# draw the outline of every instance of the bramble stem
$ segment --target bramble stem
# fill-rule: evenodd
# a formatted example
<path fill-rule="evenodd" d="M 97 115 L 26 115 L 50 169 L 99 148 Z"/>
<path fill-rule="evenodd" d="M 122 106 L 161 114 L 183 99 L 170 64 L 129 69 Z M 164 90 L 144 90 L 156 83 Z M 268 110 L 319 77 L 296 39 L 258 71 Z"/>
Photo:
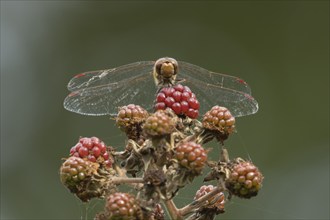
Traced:
<path fill-rule="evenodd" d="M 112 178 L 111 179 L 112 183 L 117 184 L 121 184 L 125 183 L 130 184 L 135 184 L 144 183 L 144 182 L 143 178 L 136 178 L 120 177 L 114 177 Z"/>
<path fill-rule="evenodd" d="M 114 170 L 115 169 L 117 174 L 121 177 L 128 177 L 126 175 L 126 171 L 118 166 L 114 166 Z"/>
<path fill-rule="evenodd" d="M 227 149 L 222 146 L 221 145 L 220 156 L 220 161 L 223 162 L 228 163 L 230 161 L 229 156 Z"/>
<path fill-rule="evenodd" d="M 184 207 L 178 210 L 178 212 L 180 215 L 181 216 L 185 216 L 195 211 L 195 209 L 199 208 L 201 205 L 203 203 L 217 194 L 223 191 L 223 187 L 221 187 L 217 186 L 217 187 L 212 190 L 212 191 L 196 200 Z"/>
<path fill-rule="evenodd" d="M 171 219 L 176 220 L 183 220 L 182 214 L 181 216 L 179 212 L 179 211 L 174 203 L 172 199 L 171 200 L 167 200 L 163 201 L 163 202 L 166 207 L 166 209 L 171 217 Z"/>

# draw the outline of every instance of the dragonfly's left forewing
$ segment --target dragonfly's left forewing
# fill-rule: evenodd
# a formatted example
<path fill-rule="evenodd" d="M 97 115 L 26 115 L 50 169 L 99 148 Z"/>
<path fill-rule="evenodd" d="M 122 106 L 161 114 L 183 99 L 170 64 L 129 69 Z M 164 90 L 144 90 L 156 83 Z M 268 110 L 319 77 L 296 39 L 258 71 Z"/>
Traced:
<path fill-rule="evenodd" d="M 196 95 L 200 103 L 200 111 L 202 114 L 209 110 L 216 105 L 227 107 L 235 117 L 239 117 L 256 113 L 258 110 L 258 104 L 256 100 L 251 96 L 251 90 L 247 83 L 241 79 L 236 77 L 218 73 L 211 72 L 195 65 L 183 62 L 179 62 L 180 66 L 179 73 L 179 77 L 183 79 L 183 84 L 187 84 Z"/>
<path fill-rule="evenodd" d="M 205 69 L 196 65 L 181 61 L 179 61 L 179 78 L 193 78 L 196 80 L 202 81 L 206 84 L 211 84 L 216 85 L 216 86 L 234 90 L 251 95 L 251 90 L 249 86 L 243 79 L 233 76 L 220 73 L 213 72 Z"/>

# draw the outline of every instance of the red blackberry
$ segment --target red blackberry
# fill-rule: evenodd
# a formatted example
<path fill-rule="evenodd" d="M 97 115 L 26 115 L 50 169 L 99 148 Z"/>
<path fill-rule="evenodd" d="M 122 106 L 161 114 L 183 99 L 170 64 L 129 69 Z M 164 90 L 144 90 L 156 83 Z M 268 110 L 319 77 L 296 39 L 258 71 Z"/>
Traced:
<path fill-rule="evenodd" d="M 70 151 L 70 155 L 73 156 L 83 158 L 89 160 L 89 161 L 98 163 L 103 166 L 110 168 L 112 165 L 113 160 L 107 149 L 107 147 L 104 142 L 99 139 L 100 138 L 94 137 L 89 138 L 87 137 L 82 137 L 76 145 L 72 147 Z"/>
<path fill-rule="evenodd" d="M 178 84 L 172 87 L 166 87 L 162 88 L 158 94 L 157 93 L 155 108 L 157 110 L 169 108 L 171 108 L 177 115 L 182 116 L 187 116 L 190 118 L 194 119 L 198 117 L 200 104 L 196 98 L 195 94 L 191 92 L 190 88 L 186 86 L 180 85 L 182 84 Z"/>
<path fill-rule="evenodd" d="M 235 119 L 227 108 L 218 106 L 215 106 L 204 115 L 202 123 L 204 128 L 215 131 L 218 131 L 223 134 L 228 135 L 234 132 L 235 128 Z"/>
<path fill-rule="evenodd" d="M 231 170 L 229 177 L 226 181 L 226 186 L 229 191 L 234 195 L 244 198 L 250 198 L 257 195 L 258 191 L 260 190 L 262 186 L 263 176 L 256 166 L 252 164 L 252 162 L 245 161 L 241 159 L 236 159 L 234 163 L 230 166 L 230 172 Z"/>
<path fill-rule="evenodd" d="M 186 142 L 181 144 L 175 148 L 175 157 L 178 161 L 180 165 L 187 168 L 192 171 L 196 173 L 200 173 L 204 166 L 207 160 L 207 153 L 203 147 L 201 145 L 194 142 Z"/>
<path fill-rule="evenodd" d="M 211 198 L 207 200 L 207 204 L 202 208 L 216 208 L 220 211 L 223 212 L 224 210 L 225 197 L 223 193 L 221 191 L 220 193 Z M 200 188 L 196 193 L 194 200 L 196 200 L 207 194 L 213 190 L 215 186 L 211 185 L 204 185 L 200 187 Z"/>
<path fill-rule="evenodd" d="M 171 116 L 168 112 L 161 110 L 159 110 L 147 118 L 147 119 L 143 127 L 143 131 L 144 131 L 146 135 L 153 137 L 168 135 L 172 133 L 174 131 L 175 127 L 175 118 L 171 117 Z"/>
<path fill-rule="evenodd" d="M 138 203 L 134 196 L 130 194 L 126 193 L 116 192 L 117 193 L 110 194 L 107 198 L 105 207 L 108 219 L 118 219 L 122 220 L 131 219 L 138 219 L 138 216 L 140 212 L 140 208 Z"/>

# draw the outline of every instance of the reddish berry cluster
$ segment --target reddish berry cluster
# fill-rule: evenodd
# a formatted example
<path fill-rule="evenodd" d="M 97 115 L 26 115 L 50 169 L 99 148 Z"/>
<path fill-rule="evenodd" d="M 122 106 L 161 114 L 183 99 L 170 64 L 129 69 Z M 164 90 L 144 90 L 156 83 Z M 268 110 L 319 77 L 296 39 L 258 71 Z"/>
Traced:
<path fill-rule="evenodd" d="M 256 196 L 262 185 L 263 177 L 261 173 L 255 165 L 254 166 L 251 162 L 241 161 L 237 161 L 239 162 L 235 164 L 230 168 L 231 172 L 229 177 L 226 181 L 226 186 L 231 193 L 239 197 L 246 198 L 250 198 L 254 196 Z"/>
<path fill-rule="evenodd" d="M 197 118 L 199 113 L 199 109 L 200 105 L 194 93 L 192 93 L 189 87 L 181 85 L 182 84 L 178 84 L 172 87 L 163 87 L 157 95 L 155 107 L 156 110 L 170 108 L 179 116 L 183 115 L 193 119 Z"/>
<path fill-rule="evenodd" d="M 207 200 L 207 204 L 206 204 L 205 208 L 216 208 L 221 211 L 224 211 L 225 196 L 224 195 L 221 191 L 220 193 L 211 198 Z M 200 188 L 196 193 L 194 200 L 196 200 L 207 194 L 213 190 L 215 186 L 211 185 L 204 185 L 200 187 Z"/>
<path fill-rule="evenodd" d="M 141 123 L 145 121 L 148 115 L 148 112 L 140 106 L 138 105 L 133 104 L 129 104 L 129 105 L 121 107 L 117 115 L 116 121 L 117 125 L 121 128 L 125 128 L 130 125 L 133 124 L 137 124 Z"/>
<path fill-rule="evenodd" d="M 82 137 L 76 145 L 72 147 L 70 151 L 70 155 L 73 156 L 82 158 L 86 158 L 88 160 L 92 162 L 96 162 L 109 168 L 112 166 L 112 161 L 106 147 L 105 143 L 98 138 L 96 137 L 92 137 L 90 138 L 86 137 Z"/>
<path fill-rule="evenodd" d="M 108 217 L 108 219 L 136 219 L 137 216 L 140 208 L 139 207 L 138 203 L 133 195 L 126 193 L 117 192 L 112 194 L 111 194 L 107 197 L 105 210 L 106 209 Z"/>
<path fill-rule="evenodd" d="M 175 157 L 182 166 L 187 168 L 197 173 L 201 172 L 201 171 L 205 164 L 207 160 L 207 154 L 205 150 L 201 145 L 194 142 L 184 142 L 175 148 Z"/>
<path fill-rule="evenodd" d="M 173 131 L 175 127 L 175 123 L 173 119 L 166 111 L 160 110 L 159 110 L 147 118 L 147 119 L 143 127 L 143 131 L 149 136 L 160 136 L 167 135 L 173 132 Z"/>
<path fill-rule="evenodd" d="M 213 108 L 204 115 L 202 123 L 203 123 L 203 127 L 210 130 L 215 130 L 225 134 L 230 134 L 234 132 L 235 126 L 235 119 L 227 108 L 218 106 L 214 106 Z"/>

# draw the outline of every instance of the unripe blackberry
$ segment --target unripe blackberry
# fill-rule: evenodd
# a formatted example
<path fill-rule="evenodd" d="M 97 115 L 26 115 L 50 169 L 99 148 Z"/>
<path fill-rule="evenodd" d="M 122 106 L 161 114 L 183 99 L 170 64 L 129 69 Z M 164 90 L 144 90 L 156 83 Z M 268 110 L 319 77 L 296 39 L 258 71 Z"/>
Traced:
<path fill-rule="evenodd" d="M 138 216 L 140 212 L 140 208 L 138 203 L 134 196 L 130 194 L 126 193 L 116 192 L 117 193 L 110 194 L 107 198 L 105 207 L 107 215 L 107 219 L 118 219 L 122 220 L 131 219 L 138 219 Z"/>
<path fill-rule="evenodd" d="M 116 123 L 121 129 L 125 130 L 126 128 L 136 124 L 140 124 L 144 122 L 148 116 L 148 112 L 143 108 L 141 106 L 133 104 L 128 104 L 130 105 L 124 106 L 120 108 L 116 118 Z"/>
<path fill-rule="evenodd" d="M 204 166 L 207 160 L 207 153 L 203 147 L 201 145 L 194 142 L 186 142 L 179 144 L 175 149 L 175 157 L 178 161 L 180 165 L 196 173 L 200 173 Z"/>
<path fill-rule="evenodd" d="M 226 186 L 227 188 L 232 194 L 242 198 L 250 198 L 257 195 L 258 191 L 260 190 L 262 186 L 263 176 L 256 166 L 252 164 L 252 162 L 241 160 L 243 159 L 236 159 L 234 163 L 229 167 L 230 169 L 230 173 L 229 177 L 226 181 Z"/>
<path fill-rule="evenodd" d="M 142 125 L 145 121 L 148 116 L 148 112 L 140 106 L 138 105 L 130 104 L 120 108 L 116 118 L 116 123 L 122 131 L 124 131 L 129 139 L 131 139 L 135 141 L 140 145 L 142 145 L 145 140 L 145 138 L 142 133 Z"/>
<path fill-rule="evenodd" d="M 89 161 L 84 160 L 78 157 L 73 156 L 66 159 L 66 160 L 62 165 L 60 169 L 60 175 L 61 181 L 64 185 L 68 187 L 75 186 L 80 182 L 84 180 L 89 177 L 91 177 L 93 173 L 95 173 L 98 167 L 98 165 Z"/>
<path fill-rule="evenodd" d="M 67 159 L 62 165 L 60 169 L 60 174 L 61 182 L 73 193 L 81 200 L 84 202 L 86 202 L 93 198 L 99 198 L 103 196 L 105 192 L 106 188 L 104 185 L 104 179 L 98 172 L 99 164 L 88 161 L 81 158 L 72 156 Z M 94 178 L 96 175 L 98 179 Z"/>
<path fill-rule="evenodd" d="M 107 147 L 104 142 L 99 139 L 100 138 L 94 137 L 89 138 L 87 137 L 82 137 L 76 145 L 71 148 L 70 152 L 70 156 L 80 157 L 89 161 L 98 163 L 103 167 L 110 168 L 112 167 L 113 159 L 108 150 Z"/>
<path fill-rule="evenodd" d="M 214 131 L 217 131 L 225 135 L 229 135 L 235 131 L 235 119 L 227 108 L 218 106 L 215 106 L 204 115 L 202 123 L 204 128 Z"/>
<path fill-rule="evenodd" d="M 217 211 L 224 212 L 225 197 L 223 193 L 221 191 L 220 193 L 214 196 L 207 200 L 207 204 L 203 207 L 201 208 L 208 208 L 212 209 L 215 208 L 219 210 Z M 211 185 L 204 185 L 200 187 L 200 188 L 196 193 L 194 200 L 196 200 L 207 194 L 213 190 L 215 186 Z"/>
<path fill-rule="evenodd" d="M 147 118 L 147 119 L 143 127 L 143 130 L 145 134 L 152 137 L 163 136 L 171 134 L 174 131 L 175 127 L 175 118 L 171 117 L 166 111 L 160 110 L 159 110 Z"/>
<path fill-rule="evenodd" d="M 155 109 L 157 110 L 169 108 L 173 110 L 178 116 L 187 116 L 190 118 L 194 119 L 198 117 L 200 104 L 196 98 L 195 94 L 191 92 L 190 88 L 186 86 L 180 85 L 182 84 L 178 84 L 172 87 L 165 87 L 161 89 L 157 95 L 156 100 Z"/>

